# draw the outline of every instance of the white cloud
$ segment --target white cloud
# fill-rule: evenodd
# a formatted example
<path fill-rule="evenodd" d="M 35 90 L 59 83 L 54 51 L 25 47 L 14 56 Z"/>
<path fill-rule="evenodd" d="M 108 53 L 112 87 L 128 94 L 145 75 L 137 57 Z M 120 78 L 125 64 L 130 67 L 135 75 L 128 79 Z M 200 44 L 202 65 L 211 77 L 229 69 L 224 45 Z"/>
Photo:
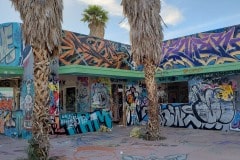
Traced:
<path fill-rule="evenodd" d="M 120 22 L 119 26 L 122 28 L 128 30 L 126 31 L 130 31 L 130 26 L 126 17 L 122 22 Z"/>
<path fill-rule="evenodd" d="M 80 2 L 84 3 L 88 5 L 92 5 L 94 4 L 96 5 L 101 4 L 102 7 L 109 12 L 110 15 L 117 16 L 122 16 L 122 7 L 118 1 L 114 0 L 77 0 Z"/>
<path fill-rule="evenodd" d="M 162 1 L 162 6 L 161 15 L 165 24 L 168 25 L 176 25 L 180 23 L 184 18 L 183 15 L 180 10 L 176 7 L 168 4 L 164 1 Z M 120 23 L 120 27 L 125 29 L 129 31 L 130 29 L 130 27 L 127 21 L 128 20 L 124 20 L 124 21 Z"/>
<path fill-rule="evenodd" d="M 184 18 L 182 12 L 176 7 L 172 5 L 167 4 L 165 1 L 162 1 L 162 8 L 161 15 L 164 21 L 167 25 L 176 25 L 180 23 Z"/>
<path fill-rule="evenodd" d="M 183 36 L 187 36 L 193 34 L 194 34 L 211 30 L 215 30 L 216 29 L 225 27 L 233 25 L 235 25 L 235 23 L 232 24 L 231 22 L 235 22 L 240 18 L 240 14 L 236 14 L 236 15 L 227 16 L 218 18 L 216 18 L 213 20 L 212 21 L 200 22 L 197 24 L 189 26 L 183 28 L 179 28 L 176 30 L 166 31 L 164 34 L 165 41 L 166 40 L 171 39 Z M 168 29 L 167 27 L 166 29 Z"/>

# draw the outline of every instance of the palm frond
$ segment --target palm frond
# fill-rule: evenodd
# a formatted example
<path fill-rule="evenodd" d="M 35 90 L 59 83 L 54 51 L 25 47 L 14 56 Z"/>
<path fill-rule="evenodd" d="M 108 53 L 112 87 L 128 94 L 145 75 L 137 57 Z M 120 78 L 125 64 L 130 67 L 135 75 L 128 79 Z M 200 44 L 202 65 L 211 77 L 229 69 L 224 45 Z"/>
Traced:
<path fill-rule="evenodd" d="M 62 26 L 61 28 L 62 19 L 62 15 L 63 5 L 62 0 L 11 0 L 16 10 L 20 12 L 21 18 L 23 22 L 22 27 L 25 43 L 32 45 L 33 47 L 46 48 L 48 49 L 50 53 L 55 50 L 57 49 L 58 51 L 60 44 L 61 40 Z"/>
<path fill-rule="evenodd" d="M 124 15 L 128 18 L 128 21 L 130 25 L 130 39 L 132 47 L 132 51 L 133 59 L 137 64 L 139 64 L 143 63 L 144 59 L 145 58 L 151 61 L 155 64 L 159 64 L 160 60 L 161 60 L 162 46 L 163 33 L 162 32 L 161 19 L 160 14 L 161 4 L 160 0 L 122 0 L 123 11 Z"/>

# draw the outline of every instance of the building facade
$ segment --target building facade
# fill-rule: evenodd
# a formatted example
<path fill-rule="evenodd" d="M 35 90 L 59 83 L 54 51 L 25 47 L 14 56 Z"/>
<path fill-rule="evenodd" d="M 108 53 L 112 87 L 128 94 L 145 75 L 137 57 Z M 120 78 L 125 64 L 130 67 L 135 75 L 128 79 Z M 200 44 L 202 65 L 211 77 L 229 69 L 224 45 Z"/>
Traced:
<path fill-rule="evenodd" d="M 49 80 L 50 98 L 50 116 L 54 134 L 62 133 L 73 134 L 96 131 L 103 125 L 111 129 L 113 123 L 128 125 L 146 124 L 148 119 L 147 111 L 148 107 L 147 91 L 144 82 L 144 76 L 141 66 L 134 66 L 131 57 L 130 46 L 128 45 L 88 36 L 64 30 L 61 47 L 63 52 L 51 62 L 52 71 Z M 162 60 L 158 67 L 156 76 L 158 88 L 158 94 L 161 122 L 165 126 L 181 127 L 201 129 L 228 130 L 238 131 L 240 127 L 240 107 L 239 82 L 240 76 L 239 71 L 240 65 L 239 61 L 240 55 L 240 24 L 224 28 L 164 41 Z M 21 136 L 28 139 L 31 135 L 31 118 L 34 101 L 33 74 L 33 57 L 31 47 L 23 43 L 21 32 L 21 25 L 17 23 L 6 23 L 0 25 L 0 77 L 0 132 L 9 136 Z"/>

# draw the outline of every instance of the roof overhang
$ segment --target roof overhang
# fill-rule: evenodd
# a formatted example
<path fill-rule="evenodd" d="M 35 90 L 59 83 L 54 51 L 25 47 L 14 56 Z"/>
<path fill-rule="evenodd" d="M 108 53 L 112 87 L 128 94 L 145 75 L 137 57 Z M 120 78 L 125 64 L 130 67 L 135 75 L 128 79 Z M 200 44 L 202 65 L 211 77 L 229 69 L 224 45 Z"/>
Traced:
<path fill-rule="evenodd" d="M 59 74 L 62 75 L 68 75 L 89 76 L 95 76 L 100 77 L 98 76 L 105 77 L 117 78 L 136 79 L 144 79 L 144 72 L 142 71 L 127 70 L 110 68 L 98 67 L 91 66 L 75 65 L 67 65 L 65 66 L 60 66 L 59 69 Z M 220 64 L 205 66 L 188 68 L 176 69 L 171 69 L 167 70 L 159 71 L 156 72 L 156 78 L 170 77 L 179 76 L 184 76 L 201 74 L 205 74 L 217 72 L 221 72 L 238 71 L 240 72 L 240 62 L 233 62 L 235 63 Z"/>
<path fill-rule="evenodd" d="M 60 66 L 59 69 L 59 75 L 72 75 L 85 76 L 89 76 L 100 77 L 98 76 L 105 77 L 118 78 L 137 79 L 144 79 L 144 73 L 141 71 L 126 70 L 120 69 L 111 68 L 99 67 L 90 66 L 76 65 L 67 65 L 65 66 Z"/>
<path fill-rule="evenodd" d="M 196 67 L 188 68 L 176 69 L 172 69 L 160 71 L 159 70 L 156 74 L 156 78 L 164 77 L 181 76 L 193 75 L 200 74 L 204 74 L 218 72 L 223 72 L 236 71 L 240 71 L 240 62 L 233 62 L 235 63 L 219 64 L 212 65 L 206 66 Z"/>
<path fill-rule="evenodd" d="M 16 77 L 20 77 L 22 76 L 24 71 L 23 67 L 15 66 L 0 66 L 0 79 L 3 79 Z"/>

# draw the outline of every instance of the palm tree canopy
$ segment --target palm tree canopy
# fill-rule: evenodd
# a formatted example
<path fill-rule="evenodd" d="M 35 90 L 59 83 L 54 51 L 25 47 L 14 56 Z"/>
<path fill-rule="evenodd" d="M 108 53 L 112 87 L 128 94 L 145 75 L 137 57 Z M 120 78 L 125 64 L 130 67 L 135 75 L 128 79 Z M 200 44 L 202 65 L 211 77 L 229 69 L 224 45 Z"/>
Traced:
<path fill-rule="evenodd" d="M 50 53 L 53 51 L 58 53 L 61 40 L 62 29 L 61 25 L 62 21 L 62 16 L 63 4 L 62 0 L 11 0 L 16 10 L 20 12 L 21 18 L 23 21 L 22 27 L 25 43 L 29 44 L 33 46 L 41 49 L 46 48 Z"/>
<path fill-rule="evenodd" d="M 102 25 L 106 26 L 105 25 L 108 20 L 108 12 L 104 10 L 101 6 L 95 5 L 89 5 L 87 9 L 85 9 L 82 15 L 83 15 L 83 19 L 82 17 L 81 21 L 86 22 L 90 23 L 89 24 L 89 25 L 92 24 L 98 25 Z"/>
<path fill-rule="evenodd" d="M 161 20 L 160 14 L 161 4 L 160 0 L 122 0 L 123 11 L 124 15 L 128 18 L 128 21 L 130 25 L 130 40 L 132 44 L 132 50 L 133 60 L 134 60 L 136 64 L 141 64 L 144 62 L 144 58 L 145 58 L 153 62 L 153 64 L 157 65 L 159 64 L 161 60 L 162 46 L 163 35 L 162 31 Z"/>

